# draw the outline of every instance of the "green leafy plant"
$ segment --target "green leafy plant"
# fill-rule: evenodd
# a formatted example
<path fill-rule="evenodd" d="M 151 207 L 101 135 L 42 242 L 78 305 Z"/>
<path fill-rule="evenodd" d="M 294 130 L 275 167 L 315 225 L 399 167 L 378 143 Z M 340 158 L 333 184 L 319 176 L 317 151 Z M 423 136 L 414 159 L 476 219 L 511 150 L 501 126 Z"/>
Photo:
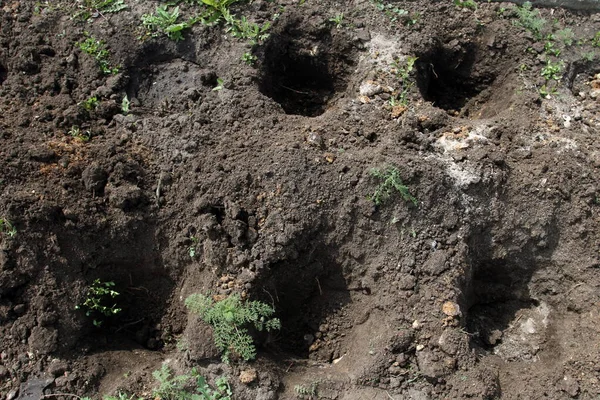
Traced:
<path fill-rule="evenodd" d="M 382 12 L 393 22 L 400 21 L 398 20 L 404 21 L 407 25 L 411 25 L 417 22 L 420 18 L 420 14 L 416 13 L 411 17 L 411 14 L 406 10 L 398 7 L 392 4 L 387 4 L 382 1 L 384 0 L 372 0 L 378 10 Z"/>
<path fill-rule="evenodd" d="M 408 102 L 408 95 L 411 89 L 414 85 L 414 81 L 410 77 L 411 73 L 418 58 L 413 56 L 407 56 L 403 62 L 399 59 L 395 59 L 391 66 L 392 67 L 392 71 L 400 81 L 400 88 L 392 94 L 389 103 L 392 107 L 399 105 L 407 106 Z"/>
<path fill-rule="evenodd" d="M 231 388 L 226 377 L 221 377 L 215 380 L 215 388 L 211 387 L 207 382 L 205 378 L 201 376 L 195 368 L 191 370 L 190 375 L 180 375 L 174 376 L 167 365 L 163 364 L 160 370 L 154 371 L 152 375 L 159 382 L 159 387 L 153 391 L 153 398 L 163 400 L 231 400 L 232 392 Z"/>
<path fill-rule="evenodd" d="M 460 8 L 466 8 L 473 9 L 473 10 L 477 9 L 477 3 L 473 0 L 454 0 L 454 5 Z"/>
<path fill-rule="evenodd" d="M 542 18 L 540 13 L 538 9 L 533 9 L 531 2 L 525 2 L 521 7 L 517 6 L 515 11 L 518 19 L 517 24 L 523 27 L 531 32 L 536 39 L 542 39 L 542 31 L 546 23 L 546 20 Z"/>
<path fill-rule="evenodd" d="M 295 391 L 297 397 L 301 399 L 309 399 L 316 398 L 318 394 L 318 382 L 313 382 L 308 385 L 295 385 L 294 388 L 294 393 Z"/>
<path fill-rule="evenodd" d="M 589 62 L 594 61 L 594 60 L 596 57 L 596 55 L 594 51 L 589 51 L 591 52 L 585 52 L 581 54 L 581 57 L 585 60 Z"/>
<path fill-rule="evenodd" d="M 89 32 L 84 32 L 86 39 L 82 42 L 77 43 L 77 45 L 83 52 L 92 56 L 96 61 L 101 71 L 105 74 L 117 74 L 120 68 L 111 66 L 109 59 L 110 54 L 106 47 L 104 41 L 95 39 Z"/>
<path fill-rule="evenodd" d="M 219 91 L 223 89 L 224 88 L 223 83 L 224 85 L 224 81 L 220 78 L 217 78 L 217 87 L 216 85 L 213 89 L 212 87 L 212 91 Z"/>
<path fill-rule="evenodd" d="M 74 308 L 85 310 L 85 315 L 89 317 L 93 317 L 93 323 L 96 327 L 100 327 L 103 322 L 103 317 L 108 317 L 116 315 L 122 311 L 113 300 L 120 295 L 117 291 L 113 290 L 115 283 L 111 281 L 102 282 L 100 279 L 95 279 L 91 285 L 88 288 L 85 300 L 81 305 L 78 305 Z"/>
<path fill-rule="evenodd" d="M 563 68 L 563 63 L 561 62 L 554 63 L 548 59 L 545 65 L 541 71 L 541 75 L 547 80 L 551 80 L 560 81 Z"/>
<path fill-rule="evenodd" d="M 257 57 L 252 54 L 248 52 L 247 52 L 242 55 L 242 61 L 248 65 L 253 66 L 257 61 L 258 60 Z"/>
<path fill-rule="evenodd" d="M 376 205 L 379 206 L 388 200 L 397 191 L 405 201 L 410 201 L 415 205 L 419 204 L 416 198 L 410 194 L 408 187 L 404 185 L 401 179 L 399 170 L 395 167 L 389 167 L 382 169 L 374 168 L 370 170 L 370 175 L 381 181 L 381 182 L 372 195 L 367 197 Z"/>
<path fill-rule="evenodd" d="M 2 233 L 6 235 L 11 238 L 13 238 L 16 236 L 17 232 L 16 228 L 6 219 L 4 218 L 0 218 L 0 233 Z"/>
<path fill-rule="evenodd" d="M 223 361 L 228 362 L 231 356 L 248 361 L 256 358 L 256 349 L 247 327 L 251 326 L 260 331 L 264 330 L 268 331 L 280 329 L 281 325 L 279 319 L 270 317 L 275 313 L 273 307 L 259 301 L 242 301 L 237 293 L 216 302 L 211 297 L 200 294 L 194 294 L 185 299 L 185 305 L 194 313 L 199 314 L 202 319 L 213 327 L 213 333 L 216 346 L 223 352 Z"/>
<path fill-rule="evenodd" d="M 544 52 L 549 55 L 553 55 L 553 56 L 557 57 L 561 54 L 561 50 L 555 47 L 553 42 L 550 40 L 549 40 L 545 43 L 544 48 Z"/>
<path fill-rule="evenodd" d="M 595 34 L 591 41 L 591 45 L 594 47 L 600 47 L 600 31 Z"/>
<path fill-rule="evenodd" d="M 77 0 L 77 7 L 80 11 L 75 14 L 75 18 L 80 18 L 84 20 L 87 20 L 93 16 L 97 15 L 101 15 L 107 13 L 116 13 L 123 10 L 127 9 L 128 5 L 122 0 Z"/>
<path fill-rule="evenodd" d="M 563 43 L 566 46 L 570 46 L 574 43 L 575 37 L 575 35 L 573 31 L 569 28 L 565 28 L 557 31 L 554 33 L 554 37 L 559 41 Z"/>
<path fill-rule="evenodd" d="M 196 256 L 197 246 L 199 242 L 199 241 L 198 237 L 194 236 L 191 236 L 190 239 L 192 243 L 189 247 L 188 249 L 188 253 L 190 257 L 190 258 L 194 259 Z"/>
<path fill-rule="evenodd" d="M 127 95 L 125 95 L 122 100 L 121 105 L 121 110 L 124 115 L 126 115 L 129 113 L 130 109 L 130 100 L 129 100 Z"/>
<path fill-rule="evenodd" d="M 83 108 L 88 111 L 93 111 L 98 105 L 98 100 L 96 96 L 93 96 L 89 98 L 80 103 Z"/>
<path fill-rule="evenodd" d="M 268 21 L 260 25 L 249 21 L 243 16 L 239 19 L 229 18 L 227 31 L 230 32 L 233 37 L 244 39 L 248 39 L 250 44 L 253 45 L 257 44 L 267 39 L 269 35 L 268 31 L 271 29 L 271 23 Z"/>
<path fill-rule="evenodd" d="M 82 142 L 88 142 L 91 138 L 91 133 L 88 129 L 88 131 L 82 131 L 79 126 L 73 125 L 69 131 L 68 134 L 72 137 Z"/>
<path fill-rule="evenodd" d="M 155 12 L 151 14 L 146 14 L 142 15 L 142 24 L 150 33 L 154 37 L 164 34 L 170 39 L 176 41 L 183 40 L 183 31 L 189 28 L 199 21 L 199 18 L 191 18 L 186 21 L 181 22 L 179 19 L 180 12 L 179 7 L 174 7 L 170 11 L 168 5 L 160 5 L 162 6 L 157 6 Z"/>
<path fill-rule="evenodd" d="M 328 19 L 328 21 L 334 24 L 336 28 L 340 29 L 341 28 L 343 27 L 343 23 L 344 15 L 343 13 L 339 13 L 334 16 Z"/>

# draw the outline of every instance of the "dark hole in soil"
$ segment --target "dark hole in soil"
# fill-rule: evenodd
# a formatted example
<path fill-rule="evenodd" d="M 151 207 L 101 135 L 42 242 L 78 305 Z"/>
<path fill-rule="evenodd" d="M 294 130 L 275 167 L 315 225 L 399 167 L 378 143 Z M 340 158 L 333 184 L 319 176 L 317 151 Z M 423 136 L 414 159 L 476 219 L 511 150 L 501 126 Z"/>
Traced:
<path fill-rule="evenodd" d="M 331 37 L 329 32 L 318 41 L 303 40 L 286 32 L 282 34 L 274 34 L 267 45 L 259 85 L 259 91 L 279 103 L 287 114 L 315 117 L 323 114 L 336 93 L 344 91 L 347 83 L 345 77 L 349 61 L 348 54 L 341 56 L 331 48 Z"/>
<path fill-rule="evenodd" d="M 472 334 L 473 344 L 484 349 L 489 350 L 501 342 L 503 331 L 508 328 L 519 310 L 538 305 L 538 301 L 530 297 L 528 286 L 531 276 L 531 270 L 515 266 L 502 261 L 486 261 L 477 266 L 472 280 L 470 294 L 467 304 L 468 309 L 467 313 L 466 326 L 467 331 Z"/>
<path fill-rule="evenodd" d="M 310 345 L 319 339 L 319 328 L 327 316 L 332 314 L 350 301 L 350 293 L 340 267 L 333 263 L 328 261 L 326 255 L 314 255 L 312 262 L 299 267 L 297 263 L 286 261 L 273 267 L 274 273 L 271 277 L 265 290 L 273 297 L 278 318 L 282 321 L 282 328 L 272 340 L 274 346 L 284 352 L 300 358 L 308 358 Z"/>
<path fill-rule="evenodd" d="M 427 52 L 420 54 L 416 63 L 417 75 L 417 85 L 424 99 L 432 102 L 434 106 L 446 110 L 460 110 L 467 104 L 469 100 L 477 95 L 491 84 L 495 78 L 494 74 L 482 72 L 474 73 L 477 57 L 477 47 L 473 44 L 469 44 L 462 47 L 456 47 L 448 48 L 440 45 Z"/>
<path fill-rule="evenodd" d="M 6 80 L 8 72 L 6 68 L 1 64 L 0 65 L 0 84 L 1 84 Z"/>

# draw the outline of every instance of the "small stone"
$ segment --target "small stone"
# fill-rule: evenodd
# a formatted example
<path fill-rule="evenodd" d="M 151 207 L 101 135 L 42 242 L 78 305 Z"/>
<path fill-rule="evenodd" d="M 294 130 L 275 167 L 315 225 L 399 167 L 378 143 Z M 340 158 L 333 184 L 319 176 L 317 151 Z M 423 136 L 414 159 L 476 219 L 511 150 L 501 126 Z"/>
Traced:
<path fill-rule="evenodd" d="M 319 133 L 315 132 L 310 132 L 307 136 L 306 140 L 308 144 L 319 148 L 323 148 L 324 146 L 324 142 L 323 138 Z"/>
<path fill-rule="evenodd" d="M 17 316 L 21 316 L 25 314 L 26 308 L 25 304 L 18 304 L 14 306 L 13 310 L 14 312 Z"/>
<path fill-rule="evenodd" d="M 361 96 L 371 97 L 381 93 L 384 91 L 384 88 L 380 85 L 373 81 L 369 80 L 362 83 L 359 88 L 359 92 Z"/>
<path fill-rule="evenodd" d="M 6 397 L 6 400 L 13 400 L 17 397 L 18 391 L 19 390 L 14 389 L 9 392 Z"/>
<path fill-rule="evenodd" d="M 456 317 L 461 315 L 460 307 L 457 303 L 450 301 L 448 301 L 443 304 L 442 309 L 443 313 L 448 316 L 452 317 Z"/>
<path fill-rule="evenodd" d="M 425 347 L 424 345 L 420 344 L 416 346 L 416 350 L 418 351 L 422 351 Z"/>
<path fill-rule="evenodd" d="M 239 378 L 241 383 L 248 384 L 252 383 L 258 379 L 258 375 L 256 369 L 252 368 L 251 368 L 241 371 Z"/>
<path fill-rule="evenodd" d="M 418 320 L 414 320 L 412 324 L 412 328 L 416 330 L 420 329 L 422 326 L 422 325 Z"/>
<path fill-rule="evenodd" d="M 9 372 L 7 368 L 1 365 L 0 366 L 0 378 L 4 378 L 8 376 L 9 374 Z"/>

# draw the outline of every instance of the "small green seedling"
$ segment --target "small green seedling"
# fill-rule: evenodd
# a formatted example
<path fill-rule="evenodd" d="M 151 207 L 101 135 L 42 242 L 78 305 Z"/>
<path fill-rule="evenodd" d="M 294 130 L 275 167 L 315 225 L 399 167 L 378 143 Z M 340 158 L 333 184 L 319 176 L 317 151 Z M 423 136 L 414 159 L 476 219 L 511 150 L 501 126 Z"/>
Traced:
<path fill-rule="evenodd" d="M 274 313 L 274 308 L 264 303 L 257 301 L 242 301 L 238 294 L 234 294 L 224 299 L 215 301 L 212 297 L 197 293 L 190 296 L 185 300 L 185 304 L 191 312 L 199 314 L 202 319 L 213 327 L 213 333 L 215 344 L 222 353 L 223 361 L 228 363 L 231 356 L 247 361 L 252 360 L 256 357 L 256 348 L 248 331 L 248 325 L 260 331 L 280 330 L 281 326 L 280 320 L 276 318 L 271 318 Z"/>
<path fill-rule="evenodd" d="M 121 110 L 124 115 L 126 115 L 129 113 L 130 107 L 130 102 L 127 95 L 125 95 L 122 100 L 121 105 Z"/>
<path fill-rule="evenodd" d="M 85 309 L 85 316 L 92 317 L 94 326 L 99 327 L 102 325 L 104 317 L 114 316 L 122 311 L 113 300 L 120 295 L 117 291 L 113 290 L 115 283 L 111 281 L 102 282 L 100 279 L 95 279 L 88 289 L 86 297 L 83 303 L 74 307 L 77 309 Z"/>
<path fill-rule="evenodd" d="M 477 3 L 473 0 L 454 0 L 454 5 L 460 8 L 464 8 L 473 9 L 473 10 L 477 9 Z"/>
<path fill-rule="evenodd" d="M 246 17 L 244 15 L 239 19 L 234 19 L 233 17 L 229 17 L 227 21 L 228 25 L 227 32 L 230 32 L 233 37 L 244 39 L 248 39 L 250 45 L 254 45 L 266 40 L 269 36 L 268 32 L 271 27 L 271 23 L 268 21 L 261 25 L 248 21 Z"/>
<path fill-rule="evenodd" d="M 88 129 L 88 131 L 82 131 L 79 126 L 73 125 L 69 131 L 68 134 L 72 137 L 82 142 L 88 142 L 91 138 L 91 133 Z"/>
<path fill-rule="evenodd" d="M 381 181 L 381 182 L 372 195 L 368 196 L 369 200 L 373 201 L 374 204 L 378 206 L 383 204 L 385 202 L 395 193 L 399 193 L 404 200 L 411 202 L 416 206 L 418 202 L 416 198 L 410 194 L 408 187 L 404 185 L 400 177 L 400 173 L 398 169 L 394 167 L 388 167 L 382 170 L 377 168 L 370 169 L 370 175 Z"/>
<path fill-rule="evenodd" d="M 217 86 L 212 89 L 212 91 L 219 91 L 223 89 L 224 88 L 223 83 L 224 83 L 222 79 L 221 78 L 217 78 Z"/>
<path fill-rule="evenodd" d="M 6 219 L 4 218 L 0 218 L 0 233 L 2 233 L 6 235 L 10 238 L 14 238 L 16 236 L 17 232 L 16 228 Z"/>
<path fill-rule="evenodd" d="M 600 31 L 595 34 L 591 41 L 591 45 L 594 47 L 600 47 Z"/>
<path fill-rule="evenodd" d="M 83 52 L 92 56 L 96 61 L 101 71 L 105 74 L 117 74 L 120 68 L 111 66 L 109 59 L 110 54 L 108 50 L 106 49 L 106 45 L 104 41 L 95 39 L 89 32 L 84 32 L 86 39 L 82 42 L 76 44 Z"/>
<path fill-rule="evenodd" d="M 517 24 L 523 27 L 531 32 L 536 39 L 543 39 L 542 30 L 545 28 L 546 20 L 542 18 L 540 13 L 538 9 L 533 9 L 531 2 L 525 2 L 521 7 L 517 6 L 515 11 L 518 19 Z"/>
<path fill-rule="evenodd" d="M 233 393 L 229 384 L 227 377 L 223 376 L 216 379 L 214 388 L 209 385 L 204 377 L 200 375 L 196 368 L 193 368 L 189 374 L 173 376 L 172 372 L 166 364 L 163 364 L 160 370 L 157 370 L 152 373 L 153 377 L 158 381 L 159 387 L 154 390 L 151 397 L 155 399 L 174 400 L 231 400 Z"/>
<path fill-rule="evenodd" d="M 152 37 L 156 37 L 164 33 L 170 40 L 179 41 L 183 40 L 183 31 L 191 27 L 202 19 L 202 17 L 193 17 L 183 22 L 179 21 L 180 12 L 179 7 L 174 7 L 170 11 L 168 5 L 157 6 L 155 13 L 142 15 L 142 25 L 148 30 Z"/>
<path fill-rule="evenodd" d="M 94 96 L 87 99 L 80 103 L 83 108 L 87 111 L 93 111 L 98 105 L 98 100 L 96 96 Z"/>
<path fill-rule="evenodd" d="M 297 397 L 301 399 L 309 399 L 316 398 L 318 394 L 318 382 L 313 382 L 308 385 L 295 385 L 294 388 L 294 393 L 295 391 Z"/>
<path fill-rule="evenodd" d="M 547 59 L 546 66 L 541 69 L 541 75 L 547 80 L 553 80 L 558 81 L 562 78 L 563 62 L 553 63 Z"/>
<path fill-rule="evenodd" d="M 188 253 L 190 257 L 190 258 L 194 259 L 196 256 L 197 246 L 199 242 L 199 239 L 195 236 L 191 236 L 190 239 L 192 242 L 188 249 Z"/>
<path fill-rule="evenodd" d="M 329 19 L 328 21 L 334 24 L 337 29 L 339 29 L 343 27 L 343 23 L 344 15 L 343 13 L 339 13 L 334 16 L 330 18 Z"/>
<path fill-rule="evenodd" d="M 248 65 L 253 66 L 257 61 L 258 60 L 257 57 L 252 54 L 248 52 L 245 52 L 242 57 L 242 61 Z"/>
<path fill-rule="evenodd" d="M 80 10 L 79 12 L 75 14 L 74 18 L 80 18 L 85 21 L 92 17 L 100 16 L 104 14 L 111 13 L 116 13 L 123 10 L 127 9 L 128 7 L 124 0 L 83 0 L 77 2 Z"/>

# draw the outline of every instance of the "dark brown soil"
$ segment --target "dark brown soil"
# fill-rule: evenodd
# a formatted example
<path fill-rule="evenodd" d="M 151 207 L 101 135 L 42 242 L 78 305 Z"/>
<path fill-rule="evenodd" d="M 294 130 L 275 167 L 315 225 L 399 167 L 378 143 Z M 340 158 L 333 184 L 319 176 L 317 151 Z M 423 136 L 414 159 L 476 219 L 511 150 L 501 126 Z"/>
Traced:
<path fill-rule="evenodd" d="M 143 36 L 140 18 L 159 3 L 127 1 L 129 9 L 113 14 L 95 14 L 87 23 L 75 18 L 77 1 L 0 1 L 0 218 L 14 225 L 17 235 L 0 234 L 0 400 L 94 396 L 122 392 L 150 399 L 154 381 L 151 374 L 165 362 L 181 374 L 196 366 L 212 382 L 216 376 L 228 375 L 237 399 L 301 399 L 300 388 L 316 388 L 313 399 L 591 399 L 600 397 L 600 211 L 599 174 L 600 51 L 591 40 L 600 29 L 599 14 L 542 8 L 548 33 L 569 27 L 574 34 L 573 44 L 553 41 L 560 55 L 548 55 L 547 42 L 518 25 L 512 3 L 479 3 L 477 10 L 455 6 L 453 2 L 420 0 L 377 3 L 365 0 L 256 1 L 235 5 L 233 12 L 257 23 L 275 19 L 268 39 L 256 46 L 230 36 L 222 26 L 195 25 L 181 42 Z M 211 329 L 185 310 L 183 299 L 196 292 L 230 295 L 233 291 L 273 305 L 283 325 L 280 332 L 256 337 L 259 353 L 256 362 L 223 364 L 212 343 Z M 97 328 L 78 306 L 93 280 L 114 281 L 122 311 Z M 397 195 L 377 207 L 369 198 L 380 182 L 368 171 L 394 165 L 417 202 L 416 206 Z M 112 64 L 122 66 L 118 75 L 102 75 L 95 61 L 77 47 L 86 32 L 107 42 Z M 560 80 L 546 86 L 556 92 L 541 96 L 546 59 L 563 63 Z M 410 55 L 418 57 L 409 78 L 401 83 L 394 61 L 403 66 Z M 240 371 L 256 368 L 259 377 L 249 385 L 239 382 Z M 402 86 L 408 87 L 406 107 L 389 104 Z M 70 135 L 73 125 L 92 136 L 87 142 Z M 241 62 L 242 54 L 250 51 L 258 58 L 254 67 Z M 96 95 L 99 105 L 89 112 L 80 103 Z M 120 112 L 124 95 L 131 99 L 130 114 Z M 344 16 L 340 27 L 329 20 L 340 12 Z M 408 18 L 393 11 L 394 7 L 408 11 Z"/>

